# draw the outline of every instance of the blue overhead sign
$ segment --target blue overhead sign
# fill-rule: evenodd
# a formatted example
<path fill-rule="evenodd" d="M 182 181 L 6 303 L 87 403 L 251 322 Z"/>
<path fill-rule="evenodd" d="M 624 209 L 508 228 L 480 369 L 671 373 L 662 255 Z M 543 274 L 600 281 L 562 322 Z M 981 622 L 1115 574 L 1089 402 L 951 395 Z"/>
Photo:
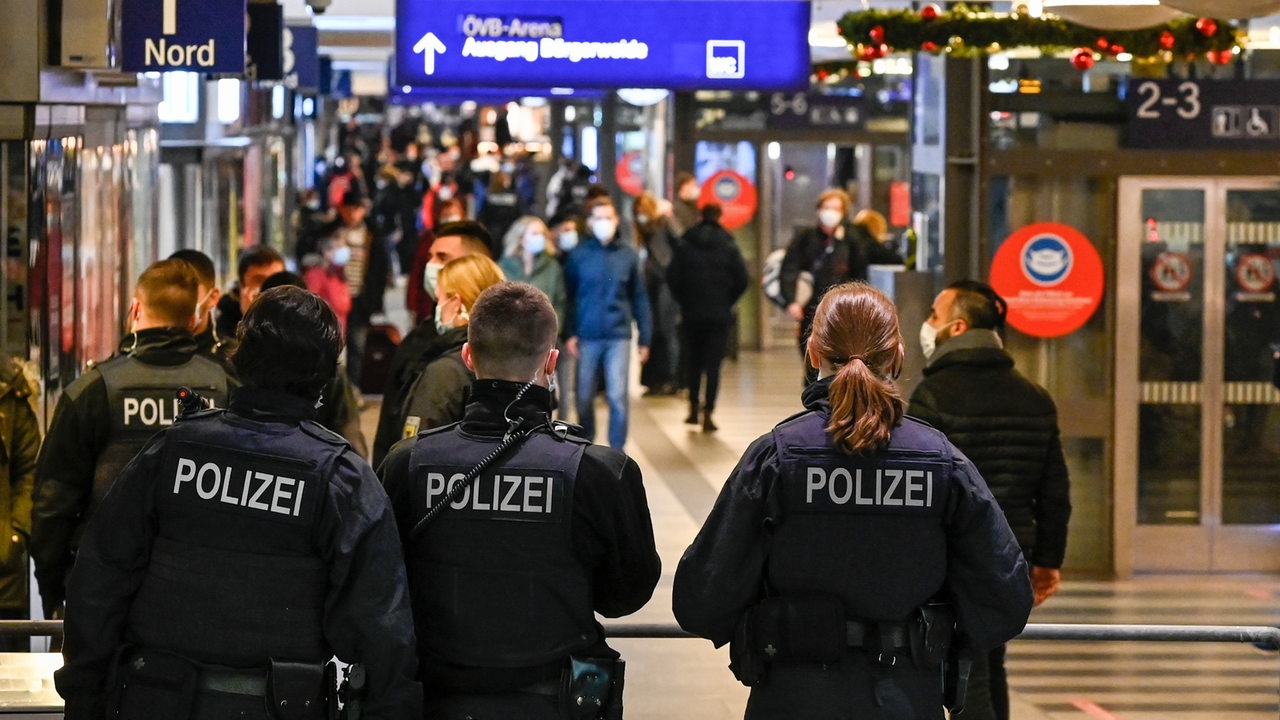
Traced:
<path fill-rule="evenodd" d="M 647 87 L 674 89 L 782 90 L 808 87 L 809 67 L 810 2 L 802 0 L 396 0 L 396 76 L 398 84 L 414 86 L 589 87 L 602 88 Z"/>
<path fill-rule="evenodd" d="M 121 11 L 121 56 L 123 69 L 128 72 L 193 71 L 197 72 L 240 74 L 245 71 L 246 19 L 246 0 L 123 0 Z"/>
<path fill-rule="evenodd" d="M 284 56 L 285 85 L 302 92 L 316 92 L 320 84 L 320 65 L 318 51 L 318 30 L 310 25 L 289 25 L 285 27 L 283 36 Z"/>

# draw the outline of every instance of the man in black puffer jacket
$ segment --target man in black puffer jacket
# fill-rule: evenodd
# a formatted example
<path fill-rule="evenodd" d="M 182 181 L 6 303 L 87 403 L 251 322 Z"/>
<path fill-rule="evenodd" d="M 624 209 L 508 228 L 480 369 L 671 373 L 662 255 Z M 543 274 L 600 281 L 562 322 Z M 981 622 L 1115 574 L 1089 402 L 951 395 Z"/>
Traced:
<path fill-rule="evenodd" d="M 1055 404 L 1046 391 L 1015 370 L 1013 358 L 1003 349 L 997 330 L 1003 328 L 1007 304 L 989 285 L 965 279 L 951 284 L 935 298 L 931 314 L 921 329 L 921 343 L 927 362 L 924 379 L 911 396 L 908 413 L 937 427 L 975 464 L 1001 507 L 1022 548 L 1030 567 L 1037 606 L 1057 590 L 1064 556 L 1070 511 L 1069 479 L 1060 441 Z M 965 720 L 1008 719 L 1008 695 L 1004 664 L 1004 646 L 994 648 L 989 657 L 989 683 L 979 662 L 970 681 Z M 992 696 L 990 707 L 985 704 L 988 687 Z"/>

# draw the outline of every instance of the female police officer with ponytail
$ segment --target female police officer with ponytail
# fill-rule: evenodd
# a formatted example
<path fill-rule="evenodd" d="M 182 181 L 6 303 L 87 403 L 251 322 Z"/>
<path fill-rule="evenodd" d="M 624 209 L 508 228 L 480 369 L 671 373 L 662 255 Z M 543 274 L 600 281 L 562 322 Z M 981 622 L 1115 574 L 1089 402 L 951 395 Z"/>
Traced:
<path fill-rule="evenodd" d="M 731 642 L 731 670 L 752 688 L 746 718 L 942 718 L 944 697 L 940 661 L 950 647 L 981 652 L 1020 633 L 1032 607 L 1032 593 L 1020 549 L 989 490 L 970 462 L 939 432 L 904 415 L 903 402 L 893 381 L 902 366 L 904 350 L 895 309 L 887 297 L 864 283 L 848 283 L 829 290 L 818 307 L 806 355 L 820 377 L 802 393 L 806 411 L 783 422 L 750 446 L 722 491 L 702 530 L 683 556 L 675 576 L 672 606 L 681 626 L 720 645 Z"/>

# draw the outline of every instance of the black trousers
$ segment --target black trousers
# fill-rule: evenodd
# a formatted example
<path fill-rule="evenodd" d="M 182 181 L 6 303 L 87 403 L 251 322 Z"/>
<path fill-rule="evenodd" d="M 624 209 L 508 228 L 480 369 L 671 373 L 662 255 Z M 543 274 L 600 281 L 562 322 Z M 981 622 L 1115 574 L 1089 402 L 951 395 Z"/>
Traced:
<path fill-rule="evenodd" d="M 729 335 L 734 326 L 730 324 L 718 323 L 697 324 L 686 322 L 683 327 L 685 348 L 687 361 L 686 378 L 691 406 L 697 407 L 699 404 L 708 411 L 714 410 L 718 393 L 721 367 L 724 359 Z M 705 398 L 699 403 L 699 397 L 703 375 L 706 379 Z"/>

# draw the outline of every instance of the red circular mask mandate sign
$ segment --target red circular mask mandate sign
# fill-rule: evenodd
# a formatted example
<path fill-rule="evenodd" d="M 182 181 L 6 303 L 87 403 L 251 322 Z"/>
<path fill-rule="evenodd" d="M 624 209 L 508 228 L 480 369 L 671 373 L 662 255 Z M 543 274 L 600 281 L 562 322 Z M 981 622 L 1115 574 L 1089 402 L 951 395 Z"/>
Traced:
<path fill-rule="evenodd" d="M 637 197 L 644 192 L 644 157 L 640 151 L 630 151 L 621 155 L 615 168 L 615 177 L 620 189 L 628 195 Z"/>
<path fill-rule="evenodd" d="M 701 207 L 711 202 L 719 203 L 724 210 L 720 223 L 727 229 L 731 230 L 742 226 L 751 220 L 755 213 L 758 201 L 756 189 L 749 179 L 737 172 L 730 170 L 723 170 L 714 174 L 703 183 L 697 205 Z"/>
<path fill-rule="evenodd" d="M 1057 223 L 1036 223 L 1017 230 L 1006 239 L 993 258 L 989 283 L 1008 303 L 1007 323 L 1025 334 L 1037 337 L 1057 337 L 1076 331 L 1091 317 L 1100 303 L 1104 286 L 1103 265 L 1097 251 L 1087 238 L 1075 228 Z"/>

